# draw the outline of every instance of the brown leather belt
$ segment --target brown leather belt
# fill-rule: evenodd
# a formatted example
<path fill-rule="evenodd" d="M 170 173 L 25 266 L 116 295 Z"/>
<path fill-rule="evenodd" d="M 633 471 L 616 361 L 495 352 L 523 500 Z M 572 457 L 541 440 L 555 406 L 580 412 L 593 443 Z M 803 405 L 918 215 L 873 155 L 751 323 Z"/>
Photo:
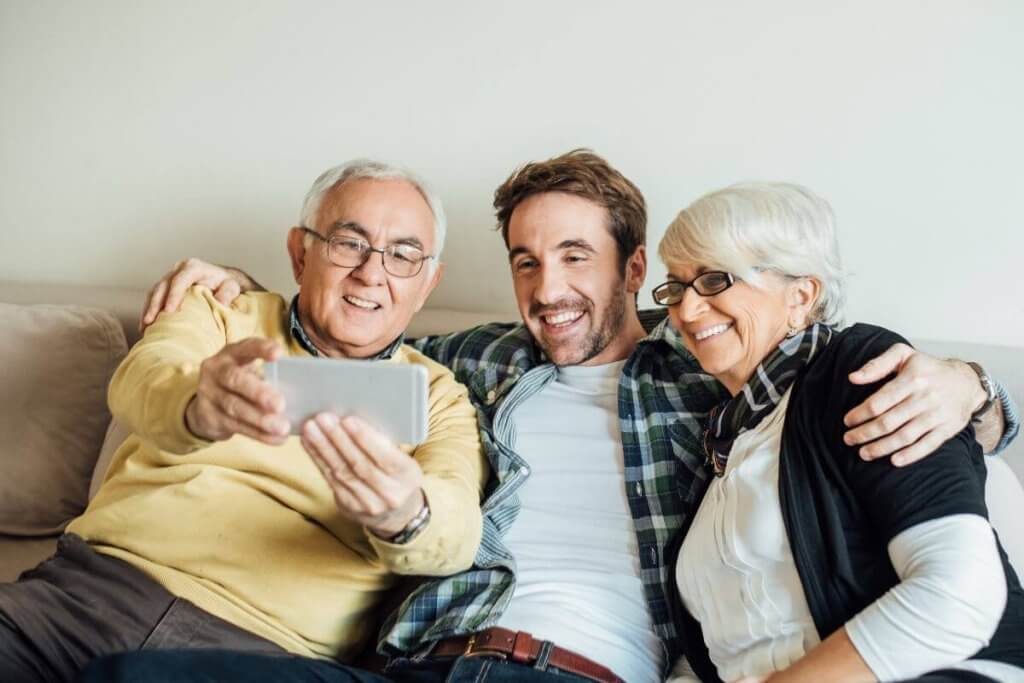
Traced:
<path fill-rule="evenodd" d="M 471 635 L 447 639 L 439 642 L 430 652 L 430 657 L 465 657 L 484 656 L 495 657 L 521 664 L 534 664 L 540 656 L 545 641 L 536 640 L 527 632 L 517 632 L 495 627 Z M 602 683 L 625 683 L 608 669 L 580 655 L 553 645 L 549 651 L 547 664 L 560 670 Z"/>

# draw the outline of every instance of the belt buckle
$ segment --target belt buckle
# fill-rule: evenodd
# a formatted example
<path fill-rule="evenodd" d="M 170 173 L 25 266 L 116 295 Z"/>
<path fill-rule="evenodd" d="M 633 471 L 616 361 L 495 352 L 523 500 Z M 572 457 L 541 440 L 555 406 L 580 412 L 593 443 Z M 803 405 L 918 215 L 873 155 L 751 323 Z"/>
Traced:
<path fill-rule="evenodd" d="M 483 649 L 475 652 L 473 651 L 476 641 L 476 634 L 472 634 L 467 641 L 465 648 L 461 656 L 464 658 L 485 657 L 491 657 L 503 660 L 507 660 L 507 655 L 497 651 Z"/>

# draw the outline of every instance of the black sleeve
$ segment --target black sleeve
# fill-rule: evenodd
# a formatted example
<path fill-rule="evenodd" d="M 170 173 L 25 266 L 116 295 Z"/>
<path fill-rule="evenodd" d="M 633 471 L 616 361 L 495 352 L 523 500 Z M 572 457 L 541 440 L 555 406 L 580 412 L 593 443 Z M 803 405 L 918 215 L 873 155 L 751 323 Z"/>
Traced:
<path fill-rule="evenodd" d="M 827 452 L 819 452 L 818 457 L 830 457 L 851 502 L 858 507 L 886 543 L 904 530 L 920 523 L 949 515 L 968 513 L 988 517 L 984 499 L 985 468 L 982 453 L 970 425 L 919 462 L 900 468 L 893 466 L 888 456 L 866 463 L 858 454 L 859 447 L 847 446 L 843 441 L 845 414 L 883 386 L 888 379 L 871 385 L 853 385 L 848 378 L 849 374 L 896 343 L 907 341 L 895 333 L 870 325 L 856 325 L 837 336 L 823 354 L 822 362 L 814 362 L 793 392 L 805 398 L 799 411 L 811 428 L 816 421 Z"/>

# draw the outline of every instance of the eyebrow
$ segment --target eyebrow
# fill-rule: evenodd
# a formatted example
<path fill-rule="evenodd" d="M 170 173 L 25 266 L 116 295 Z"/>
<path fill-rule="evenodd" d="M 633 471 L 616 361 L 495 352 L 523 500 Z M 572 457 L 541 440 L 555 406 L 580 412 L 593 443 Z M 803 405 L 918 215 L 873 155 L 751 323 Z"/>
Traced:
<path fill-rule="evenodd" d="M 560 242 L 555 248 L 562 251 L 572 249 L 580 249 L 592 254 L 597 253 L 593 246 L 585 240 L 581 239 L 570 239 Z M 510 262 L 520 255 L 525 254 L 529 254 L 530 250 L 525 247 L 515 247 L 510 250 L 508 256 Z"/>
<path fill-rule="evenodd" d="M 343 230 L 356 233 L 368 242 L 372 244 L 369 232 L 366 228 L 357 222 L 353 221 L 336 221 L 330 228 L 327 237 L 329 238 L 336 232 Z M 418 238 L 410 236 L 396 239 L 389 244 L 401 244 L 415 247 L 421 251 L 425 251 L 423 244 Z"/>

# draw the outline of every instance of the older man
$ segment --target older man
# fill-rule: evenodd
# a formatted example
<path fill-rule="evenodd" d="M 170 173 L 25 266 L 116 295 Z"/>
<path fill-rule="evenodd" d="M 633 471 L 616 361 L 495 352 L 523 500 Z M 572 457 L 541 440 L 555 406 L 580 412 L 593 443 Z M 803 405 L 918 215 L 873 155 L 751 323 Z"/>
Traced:
<path fill-rule="evenodd" d="M 118 369 L 109 388 L 112 413 L 134 433 L 117 452 L 104 485 L 85 513 L 68 527 L 55 556 L 0 590 L 0 681 L 68 680 L 98 654 L 134 649 L 227 647 L 252 652 L 333 658 L 350 656 L 374 629 L 374 609 L 400 575 L 444 575 L 469 568 L 481 539 L 480 493 L 486 477 L 474 409 L 450 371 L 402 344 L 403 330 L 438 282 L 445 222 L 440 202 L 411 174 L 373 162 L 359 161 L 328 170 L 313 186 L 286 243 L 300 294 L 290 303 L 273 294 L 246 294 L 228 308 L 202 287 L 190 291 L 179 312 L 157 319 Z M 420 365 L 428 370 L 430 415 L 427 440 L 406 452 L 362 421 L 323 414 L 305 424 L 301 438 L 291 437 L 282 397 L 261 378 L 258 362 L 283 356 L 373 359 Z"/>
<path fill-rule="evenodd" d="M 282 660 L 227 652 L 147 653 L 110 658 L 90 670 L 91 680 L 213 681 L 233 678 L 250 681 L 406 681 L 420 683 L 615 681 L 659 683 L 679 652 L 682 626 L 672 583 L 676 548 L 710 480 L 701 442 L 703 416 L 722 395 L 720 385 L 700 370 L 662 314 L 637 311 L 636 298 L 646 274 L 646 207 L 639 189 L 598 155 L 580 150 L 518 169 L 497 190 L 494 201 L 523 323 L 489 325 L 416 342 L 419 349 L 453 369 L 479 409 L 481 432 L 495 475 L 484 505 L 484 539 L 472 568 L 457 575 L 423 582 L 382 629 L 379 651 L 393 657 L 382 678 L 311 659 Z M 855 379 L 875 382 L 899 365 L 900 375 L 849 417 L 851 443 L 872 441 L 864 455 L 874 457 L 900 450 L 902 456 L 921 457 L 958 430 L 986 398 L 972 370 L 894 349 Z M 223 269 L 193 262 L 157 287 L 152 307 L 175 306 L 184 287 L 201 277 L 216 287 L 234 286 Z M 1012 424 L 1002 440 L 1010 438 L 1018 423 L 1006 394 L 986 416 L 998 442 L 1005 408 Z M 909 386 L 939 387 L 940 405 L 904 390 Z M 903 429 L 879 440 L 894 415 Z"/>

